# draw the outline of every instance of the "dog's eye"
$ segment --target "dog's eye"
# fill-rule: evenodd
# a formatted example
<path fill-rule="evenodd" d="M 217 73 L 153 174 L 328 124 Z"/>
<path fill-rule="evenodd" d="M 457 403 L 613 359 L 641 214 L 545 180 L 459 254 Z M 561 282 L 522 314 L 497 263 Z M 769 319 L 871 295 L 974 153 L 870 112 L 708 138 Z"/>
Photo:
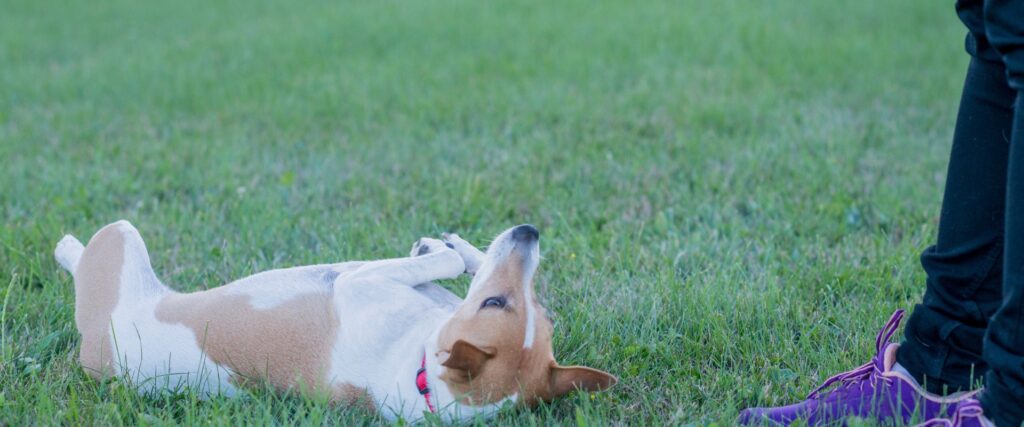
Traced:
<path fill-rule="evenodd" d="M 481 308 L 504 308 L 506 305 L 506 301 L 505 297 L 498 296 L 496 297 L 492 297 L 488 298 L 481 304 Z"/>

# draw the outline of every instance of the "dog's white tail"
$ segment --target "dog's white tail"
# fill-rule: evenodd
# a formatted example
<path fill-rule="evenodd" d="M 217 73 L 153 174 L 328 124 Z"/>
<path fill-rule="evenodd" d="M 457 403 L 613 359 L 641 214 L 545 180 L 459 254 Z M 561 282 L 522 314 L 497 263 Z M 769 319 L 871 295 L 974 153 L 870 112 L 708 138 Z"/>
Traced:
<path fill-rule="evenodd" d="M 61 266 L 70 273 L 74 274 L 80 259 L 85 248 L 81 242 L 73 236 L 69 234 L 63 237 L 58 243 L 55 249 L 54 254 L 56 259 Z"/>

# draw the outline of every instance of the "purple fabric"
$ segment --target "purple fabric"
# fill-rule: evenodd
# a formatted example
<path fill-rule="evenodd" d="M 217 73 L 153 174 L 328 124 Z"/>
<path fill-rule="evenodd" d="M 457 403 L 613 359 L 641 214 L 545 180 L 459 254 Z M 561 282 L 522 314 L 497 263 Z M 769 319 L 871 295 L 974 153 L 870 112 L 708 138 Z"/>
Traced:
<path fill-rule="evenodd" d="M 745 410 L 740 414 L 739 423 L 745 425 L 788 425 L 798 420 L 805 420 L 810 426 L 845 424 L 848 417 L 856 417 L 887 423 L 909 424 L 913 422 L 928 427 L 950 426 L 955 427 L 962 426 L 966 427 L 981 426 L 980 418 L 982 410 L 973 393 L 965 393 L 956 397 L 942 397 L 926 394 L 909 379 L 891 371 L 892 366 L 886 366 L 886 356 L 889 346 L 897 345 L 889 342 L 897 330 L 904 315 L 904 310 L 897 310 L 876 337 L 876 355 L 870 362 L 855 369 L 829 378 L 802 402 L 782 407 L 770 408 L 753 408 Z"/>

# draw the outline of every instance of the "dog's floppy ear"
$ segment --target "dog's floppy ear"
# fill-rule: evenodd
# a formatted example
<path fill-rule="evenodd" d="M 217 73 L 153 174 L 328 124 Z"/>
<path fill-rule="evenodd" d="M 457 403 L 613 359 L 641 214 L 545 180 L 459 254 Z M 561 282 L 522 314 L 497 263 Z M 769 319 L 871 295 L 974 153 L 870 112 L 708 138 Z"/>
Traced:
<path fill-rule="evenodd" d="M 554 397 L 560 397 L 576 389 L 591 392 L 606 390 L 617 383 L 617 378 L 609 373 L 599 370 L 587 367 L 579 366 L 571 366 L 565 367 L 554 364 L 551 368 L 549 381 L 550 385 L 550 389 Z"/>
<path fill-rule="evenodd" d="M 483 364 L 495 354 L 496 350 L 490 347 L 480 348 L 464 340 L 458 340 L 453 345 L 447 358 L 441 362 L 441 365 L 448 368 L 465 372 L 470 377 L 474 377 L 478 375 Z"/>

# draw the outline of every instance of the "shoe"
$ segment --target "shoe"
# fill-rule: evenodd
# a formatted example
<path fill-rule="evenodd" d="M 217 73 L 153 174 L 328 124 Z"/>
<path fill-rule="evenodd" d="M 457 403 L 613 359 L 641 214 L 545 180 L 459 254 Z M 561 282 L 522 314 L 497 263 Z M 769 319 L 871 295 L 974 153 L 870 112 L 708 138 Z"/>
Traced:
<path fill-rule="evenodd" d="M 809 426 L 830 425 L 847 425 L 846 419 L 852 417 L 873 420 L 881 424 L 894 424 L 907 425 L 915 421 L 924 426 L 975 427 L 984 425 L 985 419 L 982 414 L 982 409 L 976 397 L 980 390 L 958 393 L 946 396 L 941 396 L 929 393 L 899 365 L 894 361 L 899 344 L 889 342 L 904 316 L 904 310 L 897 310 L 876 337 L 876 355 L 871 362 L 853 370 L 831 377 L 815 390 L 802 402 L 787 406 L 772 408 L 750 408 L 741 412 L 737 423 L 744 425 L 788 425 L 798 420 L 806 421 Z"/>

